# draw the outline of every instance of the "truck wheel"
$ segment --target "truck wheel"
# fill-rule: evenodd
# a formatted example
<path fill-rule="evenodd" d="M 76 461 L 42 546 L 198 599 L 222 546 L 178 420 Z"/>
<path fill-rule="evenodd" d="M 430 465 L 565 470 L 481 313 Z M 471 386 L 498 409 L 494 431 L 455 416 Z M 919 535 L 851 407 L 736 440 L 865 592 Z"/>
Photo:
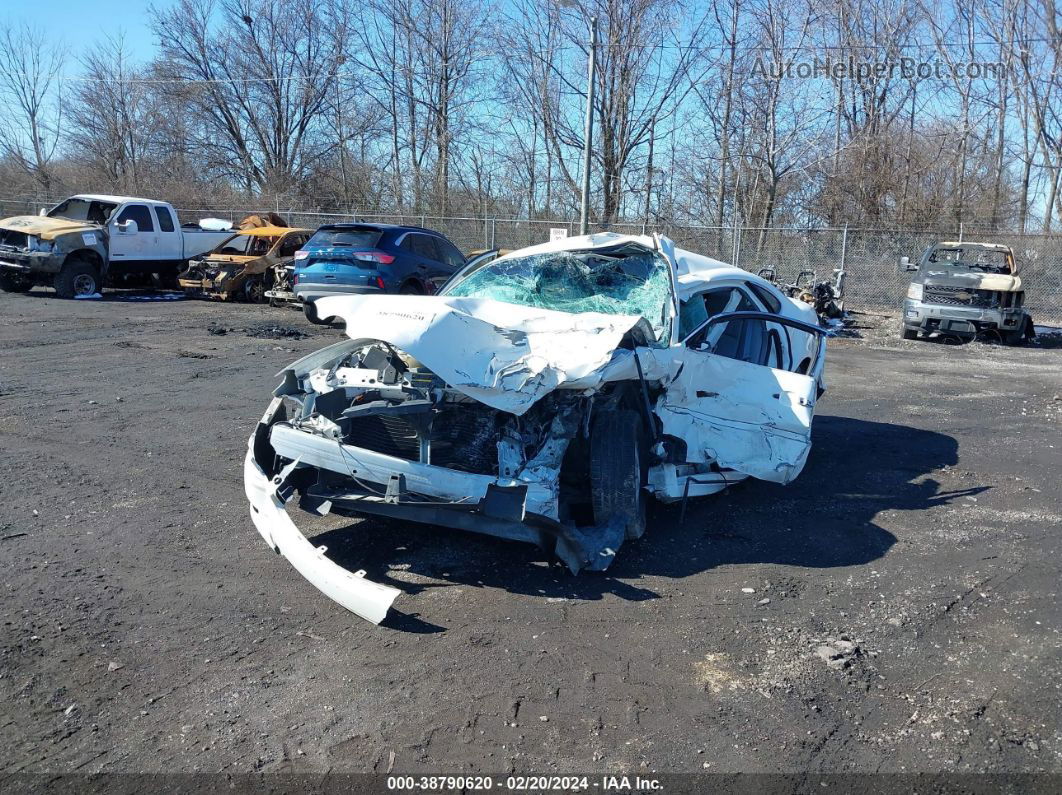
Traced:
<path fill-rule="evenodd" d="M 643 535 L 646 525 L 649 495 L 644 488 L 648 467 L 641 416 L 636 411 L 619 410 L 600 414 L 594 422 L 590 439 L 589 464 L 592 508 L 595 522 L 601 525 L 617 514 L 626 519 L 625 535 L 626 539 L 637 539 Z"/>
<path fill-rule="evenodd" d="M 59 298 L 70 299 L 80 295 L 91 295 L 99 292 L 101 285 L 100 277 L 95 267 L 89 262 L 84 259 L 75 257 L 66 261 L 55 279 L 54 287 Z"/>
<path fill-rule="evenodd" d="M 318 314 L 315 304 L 311 301 L 305 301 L 302 303 L 304 314 L 307 320 L 316 325 L 330 325 L 332 318 L 325 319 L 321 319 Z"/>
<path fill-rule="evenodd" d="M 910 329 L 905 326 L 901 326 L 901 335 L 902 339 L 907 340 L 915 340 L 919 337 L 919 333 L 917 329 Z"/>
<path fill-rule="evenodd" d="M 32 281 L 19 275 L 6 272 L 0 272 L 0 290 L 11 293 L 24 293 L 29 291 L 33 285 Z"/>

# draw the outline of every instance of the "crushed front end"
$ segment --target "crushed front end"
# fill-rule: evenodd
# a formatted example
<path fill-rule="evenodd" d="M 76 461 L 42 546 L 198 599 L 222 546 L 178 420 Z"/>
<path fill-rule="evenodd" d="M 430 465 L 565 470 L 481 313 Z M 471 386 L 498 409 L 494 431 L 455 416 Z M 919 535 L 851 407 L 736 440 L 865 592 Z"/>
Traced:
<path fill-rule="evenodd" d="M 248 267 L 255 263 L 258 258 L 250 257 L 227 256 L 214 258 L 208 257 L 191 261 L 187 269 L 178 275 L 178 283 L 188 296 L 214 298 L 225 301 L 241 295 L 248 272 Z"/>
<path fill-rule="evenodd" d="M 519 416 L 484 404 L 453 388 L 411 356 L 382 341 L 341 342 L 295 363 L 283 373 L 284 380 L 251 438 L 245 468 L 246 489 L 255 523 L 271 546 L 286 555 L 306 578 L 357 614 L 378 622 L 380 602 L 388 593 L 375 591 L 367 606 L 360 593 L 372 584 L 357 576 L 339 579 L 336 567 L 301 536 L 271 529 L 290 502 L 315 515 L 374 515 L 438 525 L 532 543 L 557 556 L 571 570 L 607 568 L 624 539 L 625 525 L 620 518 L 595 526 L 586 495 L 579 495 L 587 480 L 570 449 L 584 444 L 593 403 L 606 410 L 610 393 L 619 396 L 621 389 L 608 389 L 589 398 L 582 390 L 560 389 L 546 395 Z"/>

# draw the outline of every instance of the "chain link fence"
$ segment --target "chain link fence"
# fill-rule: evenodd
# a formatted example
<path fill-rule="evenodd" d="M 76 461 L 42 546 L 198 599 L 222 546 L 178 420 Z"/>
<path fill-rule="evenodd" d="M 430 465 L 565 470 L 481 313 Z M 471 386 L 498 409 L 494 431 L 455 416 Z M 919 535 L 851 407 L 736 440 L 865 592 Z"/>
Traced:
<path fill-rule="evenodd" d="M 819 279 L 831 279 L 836 268 L 845 270 L 845 303 L 849 309 L 898 309 L 910 283 L 910 274 L 898 270 L 899 257 L 908 256 L 914 262 L 928 246 L 940 241 L 961 239 L 965 236 L 953 229 L 930 230 L 830 228 L 760 228 L 664 223 L 649 226 L 635 223 L 616 223 L 608 230 L 624 234 L 662 233 L 673 239 L 678 247 L 719 259 L 755 273 L 762 268 L 773 268 L 780 282 L 793 282 L 801 271 L 814 271 Z M 568 236 L 579 234 L 577 221 L 474 217 L 442 217 L 414 214 L 342 214 L 280 209 L 291 225 L 315 229 L 322 224 L 355 220 L 427 227 L 443 233 L 465 253 L 491 248 L 514 249 L 545 242 L 561 230 Z M 1026 292 L 1025 303 L 1037 322 L 1062 323 L 1062 235 L 980 231 L 964 239 L 1007 244 L 1014 250 Z M 180 211 L 182 221 L 212 215 L 235 219 L 261 210 L 205 205 Z M 0 200 L 0 214 L 35 213 L 39 204 L 24 200 Z"/>
<path fill-rule="evenodd" d="M 814 271 L 819 279 L 832 279 L 836 268 L 845 270 L 845 302 L 850 309 L 898 309 L 906 293 L 912 275 L 898 269 L 899 258 L 906 255 L 915 262 L 929 245 L 961 237 L 953 230 L 928 230 L 816 228 L 809 229 L 729 227 L 665 224 L 656 227 L 622 223 L 611 225 L 608 230 L 623 234 L 644 234 L 656 231 L 671 237 L 679 247 L 728 262 L 754 273 L 763 268 L 773 268 L 780 282 L 793 282 L 801 271 Z M 413 215 L 360 215 L 359 220 L 425 226 L 440 231 L 465 252 L 495 248 L 512 249 L 549 241 L 555 229 L 570 237 L 578 233 L 578 222 L 491 218 L 447 218 Z M 1037 322 L 1062 322 L 1062 235 L 1044 235 L 1007 232 L 978 233 L 973 239 L 1012 246 L 1026 290 L 1026 305 Z M 310 227 L 351 217 L 293 212 L 290 223 Z"/>

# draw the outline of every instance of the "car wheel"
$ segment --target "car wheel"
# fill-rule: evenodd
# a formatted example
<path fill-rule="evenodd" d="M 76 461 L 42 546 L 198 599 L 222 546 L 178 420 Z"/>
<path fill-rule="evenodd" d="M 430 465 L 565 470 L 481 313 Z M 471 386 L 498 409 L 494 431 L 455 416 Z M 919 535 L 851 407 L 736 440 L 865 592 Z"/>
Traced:
<path fill-rule="evenodd" d="M 100 291 L 100 277 L 95 267 L 89 262 L 80 258 L 70 258 L 64 265 L 55 279 L 55 289 L 58 297 L 68 299 L 95 294 Z"/>
<path fill-rule="evenodd" d="M 253 276 L 246 279 L 243 286 L 243 295 L 245 300 L 249 303 L 258 304 L 263 302 L 265 289 L 263 279 L 258 276 Z"/>
<path fill-rule="evenodd" d="M 642 419 L 637 412 L 628 409 L 601 413 L 594 422 L 591 434 L 589 464 L 592 508 L 595 522 L 602 525 L 618 514 L 626 519 L 625 536 L 628 540 L 642 537 L 646 526 L 649 496 L 644 487 L 648 470 Z"/>
<path fill-rule="evenodd" d="M 307 320 L 316 325 L 327 325 L 331 323 L 332 318 L 325 319 L 321 319 L 318 314 L 315 304 L 311 301 L 309 302 L 305 301 L 302 303 L 304 314 Z"/>
<path fill-rule="evenodd" d="M 410 295 L 423 295 L 424 292 L 419 285 L 413 282 L 409 282 L 402 285 L 399 291 L 399 294 Z"/>
<path fill-rule="evenodd" d="M 919 334 L 918 330 L 914 329 L 910 329 L 905 326 L 901 326 L 901 335 L 902 339 L 907 340 L 915 340 L 918 338 Z"/>
<path fill-rule="evenodd" d="M 24 293 L 29 291 L 33 285 L 31 281 L 19 275 L 5 272 L 0 272 L 0 290 L 11 293 Z"/>

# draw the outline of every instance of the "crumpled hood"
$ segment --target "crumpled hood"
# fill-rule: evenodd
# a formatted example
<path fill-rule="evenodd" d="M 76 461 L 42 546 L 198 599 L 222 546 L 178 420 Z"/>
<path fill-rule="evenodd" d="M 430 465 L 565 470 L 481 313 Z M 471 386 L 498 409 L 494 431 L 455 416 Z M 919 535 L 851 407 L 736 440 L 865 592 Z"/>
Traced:
<path fill-rule="evenodd" d="M 45 240 L 51 240 L 60 235 L 82 231 L 99 231 L 103 228 L 95 224 L 67 219 L 27 215 L 29 216 L 15 216 L 0 220 L 0 228 L 12 230 L 35 236 Z"/>
<path fill-rule="evenodd" d="M 1021 290 L 1021 278 L 1015 275 L 979 272 L 975 271 L 963 271 L 956 268 L 931 270 L 926 269 L 922 281 L 926 286 L 942 286 L 1010 292 Z"/>
<path fill-rule="evenodd" d="M 353 339 L 381 340 L 414 357 L 452 387 L 486 405 L 521 416 L 539 399 L 563 384 L 586 378 L 607 365 L 624 335 L 643 319 L 637 316 L 585 313 L 575 314 L 516 305 L 488 299 L 423 296 L 330 296 L 315 301 L 319 316 L 343 318 L 347 335 Z"/>

